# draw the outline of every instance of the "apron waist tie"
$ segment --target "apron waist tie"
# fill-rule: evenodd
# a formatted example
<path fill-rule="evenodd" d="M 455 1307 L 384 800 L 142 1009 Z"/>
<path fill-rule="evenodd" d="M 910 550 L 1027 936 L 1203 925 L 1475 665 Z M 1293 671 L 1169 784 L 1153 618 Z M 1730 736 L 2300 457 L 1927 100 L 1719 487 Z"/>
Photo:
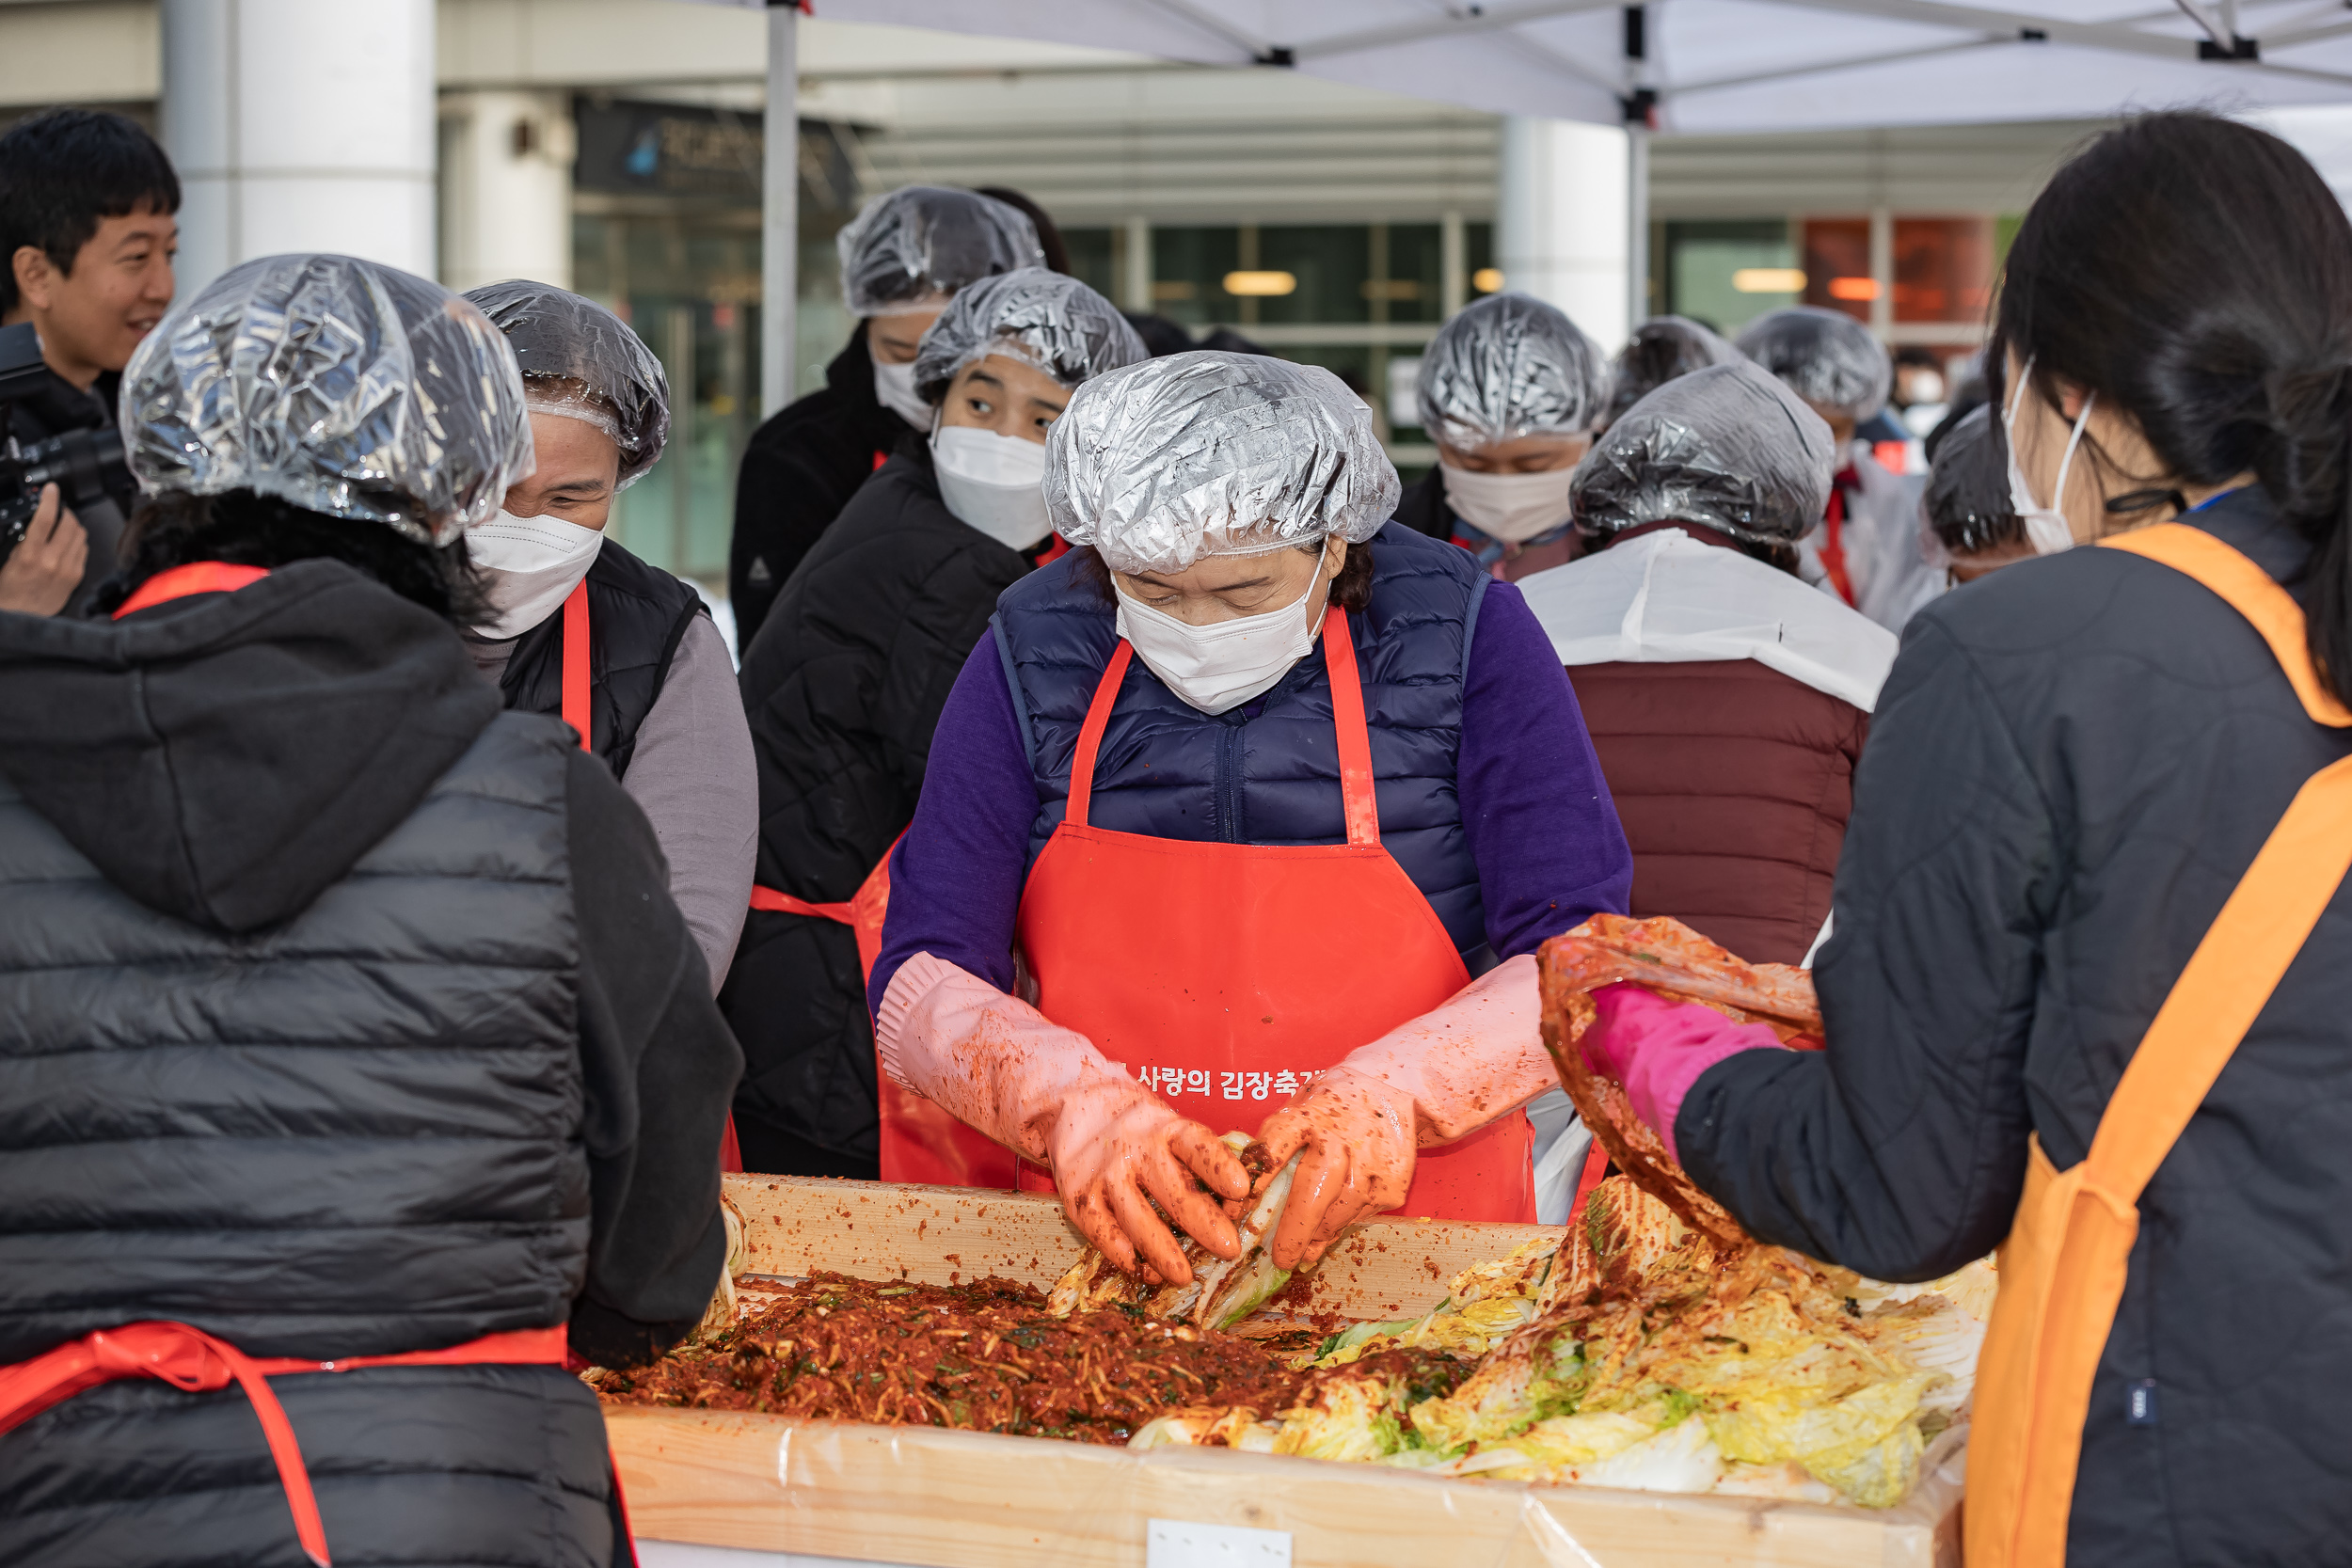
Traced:
<path fill-rule="evenodd" d="M 266 1378 L 300 1372 L 331 1372 L 387 1366 L 503 1364 L 564 1364 L 567 1351 L 565 1326 L 494 1333 L 457 1346 L 421 1352 L 321 1360 L 252 1357 L 216 1337 L 183 1323 L 148 1320 L 89 1334 L 40 1355 L 0 1370 L 0 1433 L 12 1429 L 50 1407 L 103 1384 L 134 1377 L 154 1377 L 191 1393 L 224 1389 L 232 1379 L 244 1389 L 262 1428 L 306 1554 L 322 1568 L 331 1563 L 315 1497 L 293 1428 Z"/>
<path fill-rule="evenodd" d="M 798 898 L 772 888 L 755 885 L 750 894 L 749 908 L 755 911 L 788 913 L 824 919 L 845 925 L 855 924 L 850 902 L 814 903 Z"/>

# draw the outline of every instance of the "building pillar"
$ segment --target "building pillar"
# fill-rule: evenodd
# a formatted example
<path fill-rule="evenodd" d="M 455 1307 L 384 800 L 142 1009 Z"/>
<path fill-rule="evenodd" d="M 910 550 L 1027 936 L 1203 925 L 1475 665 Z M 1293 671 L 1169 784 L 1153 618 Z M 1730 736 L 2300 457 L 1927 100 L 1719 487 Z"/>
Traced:
<path fill-rule="evenodd" d="M 572 279 L 571 169 L 577 142 L 568 97 L 559 92 L 483 91 L 449 94 L 440 102 L 440 281 L 460 293 L 492 282 L 519 277 L 568 289 Z"/>
<path fill-rule="evenodd" d="M 1630 333 L 1629 158 L 1625 129 L 1512 115 L 1504 119 L 1498 196 L 1497 257 L 1506 288 L 1534 295 L 1558 307 L 1613 355 Z"/>
<path fill-rule="evenodd" d="M 382 261 L 428 277 L 435 273 L 436 61 L 434 0 L 373 0 L 368 5 L 321 5 L 312 0 L 163 0 L 163 139 L 182 180 L 180 295 L 186 299 L 226 269 L 256 257 L 294 251 L 333 251 Z"/>
<path fill-rule="evenodd" d="M 760 407 L 763 420 L 793 401 L 796 386 L 799 150 L 797 72 L 797 8 L 769 0 L 767 81 L 764 120 Z"/>
<path fill-rule="evenodd" d="M 1158 309 L 1152 294 L 1153 275 L 1152 232 L 1149 216 L 1132 214 L 1123 222 L 1124 251 L 1122 274 L 1120 280 L 1121 309 L 1137 313 L 1150 313 Z"/>

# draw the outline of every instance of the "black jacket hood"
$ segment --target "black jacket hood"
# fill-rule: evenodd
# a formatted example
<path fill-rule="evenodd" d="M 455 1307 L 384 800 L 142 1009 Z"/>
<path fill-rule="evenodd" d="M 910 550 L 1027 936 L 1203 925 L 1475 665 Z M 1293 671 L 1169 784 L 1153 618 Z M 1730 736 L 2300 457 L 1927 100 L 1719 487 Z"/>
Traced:
<path fill-rule="evenodd" d="M 0 613 L 0 772 L 115 884 L 146 906 L 213 929 L 238 934 L 295 916 L 404 819 L 500 711 L 500 696 L 477 673 L 449 623 L 341 562 L 314 559 L 280 568 L 238 593 L 189 595 L 110 623 Z"/>

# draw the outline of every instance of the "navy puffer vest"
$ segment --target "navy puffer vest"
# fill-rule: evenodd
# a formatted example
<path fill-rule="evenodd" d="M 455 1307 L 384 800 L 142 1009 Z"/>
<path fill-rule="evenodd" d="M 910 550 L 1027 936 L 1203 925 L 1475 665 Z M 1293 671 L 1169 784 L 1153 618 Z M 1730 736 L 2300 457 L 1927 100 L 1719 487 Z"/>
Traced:
<path fill-rule="evenodd" d="M 1260 699 L 1218 716 L 1204 715 L 1177 697 L 1137 659 L 1132 661 L 1102 741 L 1089 820 L 1101 828 L 1173 839 L 1274 845 L 1337 845 L 1346 838 L 1327 673 L 1320 645 Z M 1486 943 L 1477 872 L 1468 847 L 1455 788 L 1468 651 L 1486 578 L 1464 551 L 1391 523 L 1373 541 L 1374 578 L 1367 610 L 1348 617 L 1363 686 L 1383 845 L 1430 902 L 1466 960 Z M 1041 802 L 1030 834 L 1031 863 L 1065 813 L 1072 760 L 1087 710 L 1117 642 L 1114 607 L 1090 584 L 1074 577 L 1067 556 L 1005 591 L 992 625 L 1011 687 Z"/>

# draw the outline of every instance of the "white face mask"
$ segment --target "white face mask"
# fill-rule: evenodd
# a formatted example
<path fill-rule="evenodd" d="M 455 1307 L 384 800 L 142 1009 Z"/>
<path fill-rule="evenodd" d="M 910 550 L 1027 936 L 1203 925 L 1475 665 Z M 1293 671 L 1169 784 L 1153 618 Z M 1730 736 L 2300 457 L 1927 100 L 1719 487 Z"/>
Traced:
<path fill-rule="evenodd" d="M 1439 462 L 1447 499 L 1463 520 L 1491 538 L 1509 543 L 1522 543 L 1563 526 L 1569 517 L 1569 485 L 1574 467 L 1536 473 L 1482 473 Z"/>
<path fill-rule="evenodd" d="M 2003 412 L 2008 477 L 2012 507 L 2023 522 L 2026 537 L 2038 555 L 2050 555 L 2074 546 L 2072 527 L 2059 507 L 2039 507 L 2017 458 L 2014 433 L 2015 417 L 2033 366 L 2033 359 L 2027 359 Z M 2083 435 L 2096 394 L 2086 395 L 2062 457 L 2053 499 L 2062 504 L 2070 464 Z"/>
<path fill-rule="evenodd" d="M 918 430 L 930 429 L 934 417 L 934 410 L 916 394 L 914 363 L 889 364 L 877 359 L 873 364 L 875 394 L 879 402 L 895 412 L 912 427 Z"/>
<path fill-rule="evenodd" d="M 1311 624 L 1306 610 L 1323 579 L 1320 564 L 1300 598 L 1275 611 L 1195 626 L 1118 592 L 1117 629 L 1149 669 L 1182 700 L 1206 714 L 1218 715 L 1268 691 L 1313 645 Z"/>
<path fill-rule="evenodd" d="M 1042 542 L 1053 530 L 1041 487 L 1048 452 L 1044 445 L 975 427 L 941 425 L 930 437 L 935 472 L 946 508 L 961 521 L 1015 550 L 1025 551 Z"/>
<path fill-rule="evenodd" d="M 490 603 L 499 614 L 493 622 L 480 628 L 482 635 L 497 641 L 519 636 L 550 616 L 585 577 L 603 544 L 603 533 L 549 515 L 517 517 L 501 509 L 491 518 L 466 531 L 469 559 L 483 572 Z"/>

